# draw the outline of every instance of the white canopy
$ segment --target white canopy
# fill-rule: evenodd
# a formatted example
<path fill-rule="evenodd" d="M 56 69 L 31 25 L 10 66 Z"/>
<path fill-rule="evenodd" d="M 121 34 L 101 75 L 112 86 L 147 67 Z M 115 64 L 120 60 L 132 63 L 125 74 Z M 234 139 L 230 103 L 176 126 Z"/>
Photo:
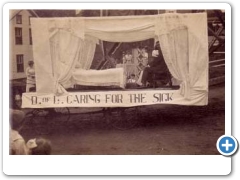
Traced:
<path fill-rule="evenodd" d="M 69 87 L 74 83 L 73 74 L 75 68 L 78 64 L 83 69 L 88 70 L 92 62 L 96 44 L 100 40 L 115 42 L 129 42 L 145 40 L 150 38 L 154 38 L 160 41 L 160 43 L 164 58 L 170 71 L 174 78 L 181 82 L 179 93 L 182 97 L 184 101 L 190 101 L 194 100 L 194 104 L 202 105 L 207 104 L 208 86 L 208 46 L 207 23 L 207 14 L 203 13 L 185 14 L 171 13 L 169 14 L 164 14 L 148 16 L 132 16 L 110 17 L 95 17 L 87 18 L 83 17 L 65 18 L 31 18 L 33 43 L 33 51 L 36 71 L 37 93 L 50 93 L 61 94 L 66 91 L 64 88 Z M 184 104 L 190 104 L 185 102 Z"/>

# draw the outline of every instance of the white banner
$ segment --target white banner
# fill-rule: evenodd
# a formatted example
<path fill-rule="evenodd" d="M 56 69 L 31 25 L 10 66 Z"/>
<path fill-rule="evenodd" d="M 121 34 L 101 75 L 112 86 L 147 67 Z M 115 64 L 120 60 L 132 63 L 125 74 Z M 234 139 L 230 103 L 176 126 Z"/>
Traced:
<path fill-rule="evenodd" d="M 126 107 L 147 105 L 164 103 L 165 104 L 171 104 L 194 105 L 206 105 L 207 103 L 206 94 L 199 94 L 195 95 L 193 99 L 189 100 L 184 99 L 180 94 L 179 90 L 158 90 L 160 89 L 152 90 L 146 90 L 140 89 L 142 90 L 126 91 L 113 91 L 79 92 L 71 92 L 66 95 L 58 96 L 51 94 L 28 93 L 24 93 L 22 97 L 23 102 L 22 104 L 22 108 L 37 108 L 60 107 Z"/>

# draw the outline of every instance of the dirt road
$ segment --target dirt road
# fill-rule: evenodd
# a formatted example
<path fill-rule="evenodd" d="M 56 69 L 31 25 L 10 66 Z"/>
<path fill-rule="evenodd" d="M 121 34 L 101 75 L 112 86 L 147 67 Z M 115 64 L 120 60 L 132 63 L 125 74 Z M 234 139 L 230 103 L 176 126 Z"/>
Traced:
<path fill-rule="evenodd" d="M 38 135 L 35 131 L 31 131 L 31 127 L 26 128 L 22 133 L 26 140 L 32 138 L 41 136 L 52 140 L 52 154 L 57 155 L 75 155 L 79 154 L 84 155 L 140 155 L 195 155 L 210 155 L 219 154 L 216 148 L 216 142 L 219 137 L 224 134 L 225 128 L 225 84 L 210 87 L 209 96 L 209 105 L 202 107 L 195 107 L 171 105 L 158 105 L 143 107 L 140 109 L 142 118 L 138 119 L 138 124 L 132 129 L 122 131 L 115 129 L 108 125 L 105 118 L 101 114 L 91 115 L 72 115 L 69 121 L 69 127 L 63 124 L 52 128 L 49 134 L 45 135 Z"/>

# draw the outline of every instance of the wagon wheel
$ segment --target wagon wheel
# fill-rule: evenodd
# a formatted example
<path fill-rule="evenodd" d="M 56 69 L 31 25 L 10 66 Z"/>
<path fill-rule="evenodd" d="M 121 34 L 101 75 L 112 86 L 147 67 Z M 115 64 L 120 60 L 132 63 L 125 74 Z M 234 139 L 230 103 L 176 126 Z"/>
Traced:
<path fill-rule="evenodd" d="M 22 125 L 24 126 L 27 125 L 25 126 L 31 125 L 31 122 L 34 115 L 34 111 L 31 111 L 25 114 L 24 120 Z"/>
<path fill-rule="evenodd" d="M 137 107 L 132 107 L 134 108 L 118 108 L 110 109 L 105 113 L 107 121 L 109 122 L 111 126 L 117 129 L 121 130 L 125 130 L 130 129 L 136 126 L 138 122 L 138 116 L 139 112 Z"/>
<path fill-rule="evenodd" d="M 69 118 L 70 120 L 70 112 L 69 108 L 65 107 L 61 108 L 52 108 L 44 109 L 48 112 L 47 113 L 45 117 L 46 120 L 48 124 L 48 127 L 52 128 L 52 130 L 58 130 L 56 129 L 61 128 L 67 123 L 68 123 Z"/>
<path fill-rule="evenodd" d="M 56 108 L 54 109 L 57 115 L 60 116 L 61 116 L 61 120 L 64 122 L 68 122 L 68 121 L 70 118 L 70 111 L 68 107 L 63 107 L 61 108 Z"/>
<path fill-rule="evenodd" d="M 82 131 L 88 129 L 92 127 L 92 115 L 89 113 L 90 114 L 86 113 L 87 114 L 83 113 L 84 114 L 79 113 L 73 120 L 70 124 L 69 122 L 69 127 L 70 129 L 68 130 L 77 130 Z"/>
<path fill-rule="evenodd" d="M 58 125 L 59 123 L 63 122 L 67 122 L 70 118 L 70 112 L 69 108 L 65 107 L 61 107 L 63 108 L 50 108 L 46 109 L 48 113 L 47 112 L 46 118 L 53 123 L 54 123 L 57 124 L 51 120 L 56 120 Z"/>
<path fill-rule="evenodd" d="M 33 124 L 32 120 L 34 116 L 34 112 L 33 114 L 34 111 L 29 111 L 31 112 L 27 112 L 25 115 L 21 128 L 18 130 L 20 133 L 21 135 L 24 131 L 28 130 L 26 131 L 31 130 L 33 129 Z"/>
<path fill-rule="evenodd" d="M 33 111 L 31 117 L 29 117 L 30 119 L 30 123 L 32 124 L 30 124 L 35 131 L 39 134 L 43 135 L 44 134 L 49 134 L 50 130 L 49 123 L 49 119 L 47 117 L 48 113 L 49 112 L 43 109 L 38 109 Z"/>

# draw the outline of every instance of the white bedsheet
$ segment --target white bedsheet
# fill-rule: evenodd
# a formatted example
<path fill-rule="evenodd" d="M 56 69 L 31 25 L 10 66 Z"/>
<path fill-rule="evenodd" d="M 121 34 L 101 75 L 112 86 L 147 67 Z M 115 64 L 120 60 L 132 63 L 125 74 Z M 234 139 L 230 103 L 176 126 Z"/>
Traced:
<path fill-rule="evenodd" d="M 125 82 L 124 73 L 124 69 L 122 68 L 112 68 L 114 69 L 98 70 L 93 70 L 75 69 L 75 71 L 73 73 L 73 79 L 75 83 L 79 85 L 98 86 L 118 86 L 122 88 L 125 88 Z"/>

